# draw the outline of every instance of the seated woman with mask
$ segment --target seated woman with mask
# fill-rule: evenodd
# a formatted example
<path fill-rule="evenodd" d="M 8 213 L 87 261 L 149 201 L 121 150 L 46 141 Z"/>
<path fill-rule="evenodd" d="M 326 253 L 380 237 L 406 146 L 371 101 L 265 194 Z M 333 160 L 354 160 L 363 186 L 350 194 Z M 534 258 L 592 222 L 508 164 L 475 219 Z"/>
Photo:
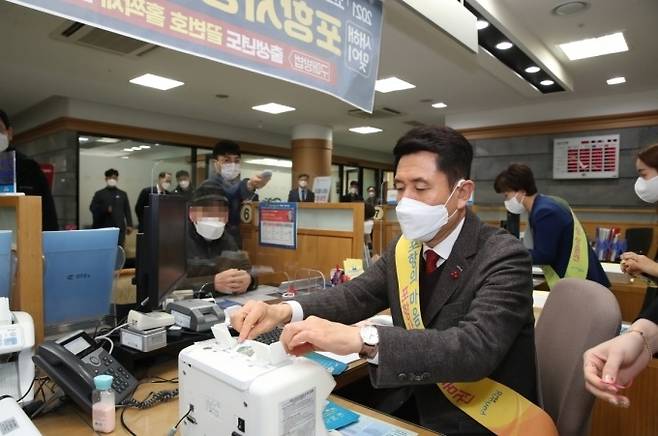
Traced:
<path fill-rule="evenodd" d="M 205 290 L 213 289 L 217 292 L 227 294 L 240 294 L 257 287 L 257 280 L 250 274 L 251 266 L 247 253 L 240 250 L 230 234 L 224 231 L 228 216 L 228 202 L 222 190 L 216 187 L 208 187 L 202 186 L 195 191 L 189 203 L 189 221 L 187 243 L 187 280 L 185 285 L 190 286 L 203 284 Z"/>

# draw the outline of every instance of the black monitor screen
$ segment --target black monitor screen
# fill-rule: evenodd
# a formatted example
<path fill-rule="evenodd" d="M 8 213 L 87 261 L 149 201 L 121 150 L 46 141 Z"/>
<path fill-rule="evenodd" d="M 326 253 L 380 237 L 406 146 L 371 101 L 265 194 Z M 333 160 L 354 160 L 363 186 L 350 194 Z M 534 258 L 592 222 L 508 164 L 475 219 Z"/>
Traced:
<path fill-rule="evenodd" d="M 138 301 L 141 305 L 140 310 L 154 310 L 176 286 L 184 279 L 186 271 L 186 249 L 187 201 L 185 197 L 174 195 L 161 195 L 151 194 L 150 206 L 145 208 L 144 215 L 145 224 L 144 233 L 139 239 L 137 249 L 137 270 Z"/>

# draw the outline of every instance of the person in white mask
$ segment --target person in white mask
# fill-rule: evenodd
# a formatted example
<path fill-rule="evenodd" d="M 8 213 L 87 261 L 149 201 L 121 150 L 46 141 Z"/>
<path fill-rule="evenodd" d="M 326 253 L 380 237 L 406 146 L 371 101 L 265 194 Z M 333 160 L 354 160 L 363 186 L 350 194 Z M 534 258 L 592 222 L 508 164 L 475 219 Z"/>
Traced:
<path fill-rule="evenodd" d="M 367 198 L 365 199 L 365 203 L 370 205 L 374 207 L 375 206 L 379 204 L 379 200 L 377 197 L 376 190 L 374 186 L 369 186 L 367 189 Z"/>
<path fill-rule="evenodd" d="M 131 210 L 127 193 L 117 187 L 119 177 L 119 173 L 116 169 L 110 168 L 104 172 L 106 186 L 95 193 L 89 207 L 93 217 L 92 228 L 97 228 L 118 227 L 120 230 L 118 243 L 123 247 L 126 234 L 131 235 L 133 223 Z"/>
<path fill-rule="evenodd" d="M 199 187 L 204 185 L 214 187 L 222 190 L 228 200 L 229 214 L 226 231 L 232 235 L 238 246 L 242 246 L 239 226 L 240 222 L 240 207 L 244 201 L 258 201 L 256 190 L 264 187 L 270 179 L 259 174 L 240 180 L 241 151 L 239 145 L 235 142 L 227 140 L 221 140 L 214 147 L 212 156 L 215 174 L 203 182 Z"/>
<path fill-rule="evenodd" d="M 157 184 L 143 188 L 140 193 L 135 208 L 135 212 L 138 219 L 138 230 L 141 234 L 144 230 L 144 224 L 145 222 L 143 214 L 146 206 L 150 205 L 150 194 L 164 195 L 171 194 L 172 176 L 170 172 L 163 171 L 158 174 L 158 179 Z"/>
<path fill-rule="evenodd" d="M 16 175 L 16 186 L 17 192 L 21 192 L 26 195 L 37 196 L 41 196 L 41 204 L 42 230 L 54 231 L 59 230 L 57 213 L 50 185 L 39 163 L 15 148 L 12 143 L 14 133 L 10 119 L 6 112 L 0 109 L 0 152 L 9 151 L 15 151 Z M 55 177 L 59 168 L 55 165 Z"/>
<path fill-rule="evenodd" d="M 658 144 L 654 144 L 639 152 L 635 165 L 638 173 L 638 177 L 635 183 L 634 188 L 636 194 L 644 203 L 654 204 L 658 202 Z M 642 274 L 650 276 L 658 282 L 658 263 L 644 255 L 631 252 L 622 253 L 621 259 L 622 259 L 621 265 L 624 272 L 634 276 Z M 649 302 L 645 300 L 645 308 Z M 651 297 L 655 297 L 655 293 Z"/>
<path fill-rule="evenodd" d="M 180 170 L 176 172 L 175 178 L 176 176 L 177 185 L 173 192 L 175 194 L 183 196 L 189 200 L 192 196 L 193 190 L 190 185 L 190 175 L 188 171 L 184 170 Z"/>
<path fill-rule="evenodd" d="M 310 178 L 308 174 L 303 173 L 298 175 L 297 182 L 297 187 L 290 190 L 288 197 L 288 202 L 314 202 L 315 196 L 314 192 L 309 188 L 309 178 Z"/>
<path fill-rule="evenodd" d="M 469 177 L 473 154 L 472 145 L 457 131 L 444 127 L 423 126 L 413 129 L 399 139 L 394 149 L 395 186 L 399 200 L 396 211 L 403 236 L 389 246 L 380 259 L 358 277 L 329 291 L 310 294 L 282 304 L 272 305 L 252 301 L 231 314 L 231 323 L 240 333 L 240 340 L 252 338 L 281 324 L 286 324 L 280 340 L 288 352 L 299 355 L 315 349 L 342 354 L 358 353 L 369 361 L 370 380 L 375 388 L 387 388 L 368 396 L 372 407 L 409 419 L 435 431 L 448 434 L 486 434 L 489 427 L 470 417 L 448 399 L 444 384 L 489 378 L 514 390 L 534 409 L 537 398 L 532 305 L 532 281 L 530 256 L 519 240 L 502 230 L 485 225 L 466 206 L 476 184 Z M 353 325 L 388 308 L 391 314 L 394 326 Z"/>
<path fill-rule="evenodd" d="M 593 347 L 584 353 L 584 372 L 586 387 L 592 394 L 616 406 L 627 408 L 632 406 L 629 395 L 624 391 L 653 359 L 654 353 L 658 352 L 658 300 L 655 288 L 648 288 L 643 307 L 640 314 L 630 327 L 626 333 Z M 654 204 L 658 201 L 658 143 L 644 148 L 638 155 L 635 164 L 638 174 L 638 178 L 635 184 L 635 193 L 644 202 Z M 632 276 L 641 275 L 658 282 L 658 263 L 643 255 L 631 252 L 622 253 L 621 269 Z"/>
<path fill-rule="evenodd" d="M 228 202 L 223 191 L 213 187 L 203 186 L 195 191 L 189 205 L 189 224 L 186 249 L 187 261 L 186 282 L 184 286 L 199 286 L 208 283 L 212 283 L 213 287 L 204 286 L 205 290 L 214 289 L 217 293 L 230 294 L 236 294 L 243 293 L 257 286 L 257 281 L 250 275 L 251 265 L 245 252 L 240 251 L 231 235 L 226 232 L 225 228 L 228 218 Z"/>
<path fill-rule="evenodd" d="M 594 251 L 590 246 L 582 226 L 566 201 L 558 197 L 539 194 L 532 171 L 526 164 L 512 163 L 496 177 L 494 184 L 495 191 L 503 195 L 505 208 L 512 214 L 528 213 L 528 226 L 524 233 L 533 240 L 530 250 L 534 265 L 542 267 L 547 284 L 551 287 L 562 278 L 579 278 L 594 281 L 606 287 L 610 287 L 610 283 Z M 580 252 L 586 252 L 588 256 L 579 256 Z"/>

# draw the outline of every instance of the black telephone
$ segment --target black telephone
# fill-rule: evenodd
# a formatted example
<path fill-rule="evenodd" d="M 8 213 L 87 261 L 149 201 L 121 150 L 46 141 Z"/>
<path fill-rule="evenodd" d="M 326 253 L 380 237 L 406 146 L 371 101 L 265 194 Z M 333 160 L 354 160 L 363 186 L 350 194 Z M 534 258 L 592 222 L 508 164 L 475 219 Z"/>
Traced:
<path fill-rule="evenodd" d="M 113 376 L 112 388 L 115 392 L 115 402 L 118 404 L 130 396 L 139 383 L 130 373 L 87 334 L 80 330 L 53 341 L 46 341 L 37 347 L 33 360 L 36 366 L 43 370 L 71 399 L 87 413 L 91 413 L 91 395 L 94 388 L 93 378 L 97 375 L 104 374 Z"/>

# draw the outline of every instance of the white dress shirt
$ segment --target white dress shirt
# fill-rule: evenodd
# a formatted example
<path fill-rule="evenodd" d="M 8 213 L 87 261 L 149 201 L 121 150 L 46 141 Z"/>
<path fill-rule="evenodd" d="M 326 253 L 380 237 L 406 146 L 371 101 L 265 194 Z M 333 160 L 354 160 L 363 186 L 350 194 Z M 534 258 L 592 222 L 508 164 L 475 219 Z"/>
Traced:
<path fill-rule="evenodd" d="M 447 260 L 451 253 L 455 243 L 459 236 L 463 227 L 465 218 L 462 219 L 451 233 L 436 245 L 434 247 L 430 247 L 423 243 L 423 256 L 425 259 L 427 250 L 433 250 L 440 256 L 436 266 L 438 267 Z M 296 301 L 287 301 L 283 303 L 291 305 L 292 313 L 291 322 L 295 322 L 302 321 L 304 318 L 303 310 L 300 304 Z M 371 359 L 367 361 L 372 364 L 378 364 L 378 354 Z"/>

